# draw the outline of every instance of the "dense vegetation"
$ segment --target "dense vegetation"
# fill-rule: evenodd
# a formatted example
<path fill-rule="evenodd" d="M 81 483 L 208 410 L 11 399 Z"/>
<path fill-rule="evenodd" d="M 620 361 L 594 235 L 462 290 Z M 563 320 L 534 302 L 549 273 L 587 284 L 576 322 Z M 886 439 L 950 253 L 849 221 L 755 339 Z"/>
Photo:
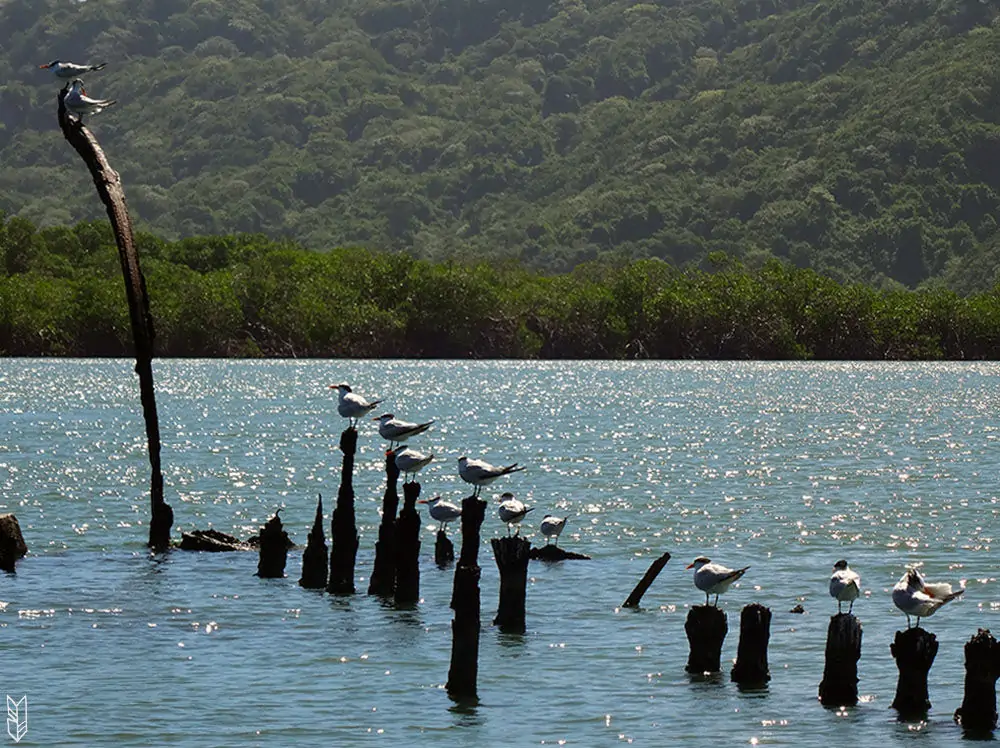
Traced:
<path fill-rule="evenodd" d="M 599 261 L 582 264 L 569 274 L 549 276 L 529 272 L 515 264 L 434 263 L 404 254 L 345 248 L 321 254 L 256 235 L 197 238 L 168 243 L 146 233 L 138 237 L 157 330 L 159 356 L 218 356 L 660 358 L 1000 359 L 1000 292 L 961 297 L 948 290 L 878 290 L 862 285 L 841 285 L 812 271 L 772 260 L 756 271 L 713 254 L 706 268 L 679 270 L 656 258 L 615 265 Z M 0 355 L 128 355 L 130 335 L 123 283 L 109 225 L 97 222 L 38 230 L 22 218 L 0 222 Z"/>
<path fill-rule="evenodd" d="M 967 0 L 355 0 L 333 3 L 317 0 L 4 0 L 0 5 L 0 209 L 41 226 L 65 225 L 100 215 L 85 173 L 55 129 L 55 82 L 36 66 L 54 57 L 111 61 L 106 71 L 87 78 L 91 93 L 121 100 L 93 123 L 118 170 L 141 226 L 167 238 L 252 231 L 317 249 L 353 245 L 407 251 L 421 258 L 514 259 L 540 270 L 563 271 L 596 258 L 659 258 L 680 266 L 721 250 L 758 269 L 774 256 L 842 280 L 915 286 L 931 278 L 962 293 L 993 288 L 1000 249 L 996 216 L 1000 186 L 1000 31 L 997 3 Z M 335 259 L 299 258 L 295 262 L 347 262 L 342 252 Z M 401 258 L 401 268 L 431 268 Z"/>

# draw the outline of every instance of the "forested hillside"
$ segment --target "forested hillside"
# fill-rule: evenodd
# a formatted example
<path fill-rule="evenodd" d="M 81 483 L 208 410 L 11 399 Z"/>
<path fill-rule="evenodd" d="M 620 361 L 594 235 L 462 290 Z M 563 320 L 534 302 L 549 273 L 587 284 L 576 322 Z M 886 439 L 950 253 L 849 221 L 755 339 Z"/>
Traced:
<path fill-rule="evenodd" d="M 105 71 L 86 77 L 90 94 L 117 98 L 120 104 L 92 121 L 122 179 L 140 226 L 169 238 L 211 233 L 260 232 L 317 249 L 359 245 L 431 258 L 517 259 L 536 269 L 559 272 L 596 257 L 660 258 L 681 265 L 721 250 L 756 268 L 773 255 L 841 280 L 914 285 L 933 279 L 963 293 L 993 287 L 1000 248 L 996 216 L 1000 191 L 1000 28 L 996 3 L 971 0 L 433 0 L 5 0 L 0 3 L 0 209 L 46 227 L 101 215 L 91 183 L 55 126 L 56 82 L 37 65 L 55 58 L 110 62 Z"/>

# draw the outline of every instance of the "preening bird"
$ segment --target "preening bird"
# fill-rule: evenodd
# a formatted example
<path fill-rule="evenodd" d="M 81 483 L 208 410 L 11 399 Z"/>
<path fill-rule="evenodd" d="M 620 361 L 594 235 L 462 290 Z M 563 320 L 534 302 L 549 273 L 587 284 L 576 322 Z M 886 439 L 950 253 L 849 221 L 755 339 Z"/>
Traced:
<path fill-rule="evenodd" d="M 420 499 L 417 503 L 427 504 L 431 518 L 439 522 L 439 531 L 444 531 L 445 527 L 447 523 L 461 517 L 462 511 L 461 507 L 445 500 L 441 496 L 437 496 L 430 499 Z"/>
<path fill-rule="evenodd" d="M 712 562 L 706 557 L 697 557 L 686 569 L 695 569 L 693 577 L 695 586 L 706 594 L 706 605 L 708 605 L 709 595 L 715 594 L 715 605 L 718 606 L 718 596 L 726 591 L 732 583 L 741 578 L 750 567 L 745 567 L 735 570 Z"/>
<path fill-rule="evenodd" d="M 390 449 L 406 441 L 411 437 L 426 432 L 434 422 L 433 420 L 422 423 L 415 423 L 397 419 L 392 413 L 387 413 L 372 419 L 379 422 L 379 434 L 389 442 Z"/>
<path fill-rule="evenodd" d="M 516 463 L 503 467 L 495 466 L 482 460 L 472 459 L 462 455 L 459 459 L 459 474 L 462 480 L 475 486 L 474 495 L 479 495 L 481 488 L 499 478 L 525 469 Z"/>
<path fill-rule="evenodd" d="M 921 617 L 928 617 L 932 615 L 941 607 L 964 593 L 964 586 L 954 592 L 951 584 L 945 583 L 928 583 L 915 567 L 907 570 L 894 587 L 892 593 L 892 599 L 897 608 L 906 614 L 909 629 L 911 615 L 916 616 L 917 620 L 916 625 L 919 627 Z"/>
<path fill-rule="evenodd" d="M 546 537 L 546 545 L 550 539 L 555 539 L 555 544 L 558 545 L 558 538 L 565 527 L 568 517 L 560 518 L 550 515 L 546 515 L 543 519 L 540 525 L 541 534 Z"/>
<path fill-rule="evenodd" d="M 407 446 L 403 446 L 395 450 L 394 463 L 404 478 L 405 483 L 408 475 L 412 481 L 412 476 L 428 464 L 434 459 L 434 454 L 421 452 Z"/>
<path fill-rule="evenodd" d="M 46 64 L 39 65 L 39 69 L 49 69 L 57 78 L 64 79 L 72 79 L 90 72 L 94 72 L 102 70 L 107 64 L 106 61 L 96 65 L 82 65 L 67 61 L 62 61 L 58 59 Z"/>
<path fill-rule="evenodd" d="M 117 100 L 90 98 L 86 93 L 81 79 L 77 78 L 73 80 L 63 100 L 66 110 L 75 115 L 82 124 L 84 115 L 96 114 L 115 104 Z"/>
<path fill-rule="evenodd" d="M 349 419 L 350 427 L 356 428 L 358 420 L 368 414 L 383 401 L 379 400 L 368 401 L 363 397 L 354 393 L 349 385 L 345 383 L 330 385 L 330 389 L 338 389 L 338 414 Z"/>
<path fill-rule="evenodd" d="M 526 507 L 524 503 L 515 498 L 513 494 L 509 492 L 505 492 L 500 496 L 501 502 L 498 508 L 498 514 L 500 519 L 508 525 L 508 536 L 512 525 L 518 525 L 517 533 L 519 534 L 520 524 L 528 512 L 533 511 L 533 508 Z"/>
<path fill-rule="evenodd" d="M 838 560 L 834 566 L 834 570 L 829 583 L 829 594 L 838 601 L 838 613 L 842 611 L 842 602 L 849 602 L 849 614 L 853 608 L 853 603 L 860 595 L 861 578 L 856 572 L 850 569 L 846 560 Z"/>

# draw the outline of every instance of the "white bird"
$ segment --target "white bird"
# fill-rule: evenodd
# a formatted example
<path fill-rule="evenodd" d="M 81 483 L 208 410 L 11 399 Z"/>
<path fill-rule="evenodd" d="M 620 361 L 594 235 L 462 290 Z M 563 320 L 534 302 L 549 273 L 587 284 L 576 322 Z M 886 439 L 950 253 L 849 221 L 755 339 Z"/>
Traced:
<path fill-rule="evenodd" d="M 901 579 L 894 587 L 892 593 L 892 599 L 897 608 L 906 614 L 909 629 L 911 615 L 916 615 L 918 628 L 921 617 L 929 617 L 945 604 L 963 594 L 965 590 L 964 586 L 955 592 L 949 583 L 927 583 L 916 568 L 906 571 Z"/>
<path fill-rule="evenodd" d="M 461 517 L 462 511 L 461 507 L 451 502 L 444 500 L 440 495 L 427 500 L 421 499 L 417 503 L 427 504 L 431 518 L 439 522 L 439 532 L 444 530 L 447 523 Z"/>
<path fill-rule="evenodd" d="M 422 423 L 414 423 L 397 419 L 391 412 L 371 419 L 379 422 L 379 434 L 390 443 L 390 450 L 394 444 L 398 445 L 406 441 L 411 437 L 426 432 L 434 422 L 433 420 Z"/>
<path fill-rule="evenodd" d="M 829 583 L 829 594 L 838 601 L 838 613 L 842 612 L 842 602 L 849 602 L 849 614 L 853 608 L 853 602 L 859 597 L 861 581 L 860 575 L 850 569 L 846 560 L 838 560 L 834 566 L 834 570 Z"/>
<path fill-rule="evenodd" d="M 63 101 L 66 109 L 77 116 L 82 124 L 83 115 L 96 114 L 115 104 L 117 100 L 103 99 L 97 99 L 87 96 L 82 79 L 76 78 L 70 85 L 70 89 L 66 94 Z"/>
<path fill-rule="evenodd" d="M 350 427 L 356 427 L 358 420 L 372 411 L 383 400 L 374 400 L 370 402 L 363 397 L 354 393 L 349 385 L 345 383 L 330 385 L 330 389 L 338 389 L 338 413 L 343 417 L 349 419 Z"/>
<path fill-rule="evenodd" d="M 462 480 L 475 486 L 474 495 L 478 496 L 482 486 L 486 485 L 503 476 L 526 469 L 516 463 L 503 467 L 495 466 L 482 460 L 472 459 L 462 455 L 459 459 L 459 474 Z"/>
<path fill-rule="evenodd" d="M 706 594 L 706 606 L 710 594 L 715 594 L 715 605 L 718 606 L 718 596 L 729 588 L 731 584 L 741 578 L 750 567 L 745 567 L 735 570 L 712 562 L 706 557 L 702 556 L 695 559 L 686 569 L 694 568 L 694 585 Z"/>
<path fill-rule="evenodd" d="M 558 545 L 558 538 L 565 527 L 568 517 L 560 518 L 550 515 L 546 515 L 543 519 L 540 525 L 541 534 L 546 537 L 546 544 L 550 539 L 555 538 L 555 544 Z"/>
<path fill-rule="evenodd" d="M 508 536 L 510 533 L 511 525 L 517 524 L 519 533 L 519 525 L 529 511 L 533 511 L 533 508 L 528 508 L 510 492 L 505 492 L 500 496 L 501 502 L 498 508 L 498 514 L 500 519 L 508 525 Z"/>
<path fill-rule="evenodd" d="M 97 65 L 82 65 L 66 61 L 62 61 L 57 59 L 47 64 L 39 65 L 39 69 L 50 69 L 57 78 L 66 79 L 76 78 L 89 72 L 94 72 L 102 70 L 107 64 L 106 61 Z"/>
<path fill-rule="evenodd" d="M 411 447 L 404 446 L 397 449 L 395 452 L 394 462 L 398 470 L 403 474 L 405 483 L 408 474 L 412 479 L 412 475 L 419 471 L 434 459 L 434 453 L 425 453 L 415 450 Z"/>

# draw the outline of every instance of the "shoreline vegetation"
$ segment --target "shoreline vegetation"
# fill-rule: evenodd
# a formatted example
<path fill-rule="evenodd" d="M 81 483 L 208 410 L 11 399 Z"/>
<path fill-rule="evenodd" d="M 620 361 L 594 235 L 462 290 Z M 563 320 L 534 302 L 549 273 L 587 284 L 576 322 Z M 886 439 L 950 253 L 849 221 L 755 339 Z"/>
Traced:
<path fill-rule="evenodd" d="M 346 247 L 321 253 L 254 234 L 199 237 L 170 242 L 142 232 L 136 236 L 151 301 L 158 357 L 389 358 L 888 360 L 986 360 L 1000 358 L 1000 294 L 996 290 L 963 297 L 942 287 L 911 290 L 845 284 L 773 259 L 753 269 L 717 252 L 700 265 L 678 268 L 656 259 L 593 261 L 558 276 L 527 270 L 515 263 L 432 262 L 401 254 Z M 16 216 L 0 223 L 0 356 L 128 357 L 131 351 L 128 313 L 113 235 L 107 222 L 83 222 L 75 226 L 40 229 Z"/>

